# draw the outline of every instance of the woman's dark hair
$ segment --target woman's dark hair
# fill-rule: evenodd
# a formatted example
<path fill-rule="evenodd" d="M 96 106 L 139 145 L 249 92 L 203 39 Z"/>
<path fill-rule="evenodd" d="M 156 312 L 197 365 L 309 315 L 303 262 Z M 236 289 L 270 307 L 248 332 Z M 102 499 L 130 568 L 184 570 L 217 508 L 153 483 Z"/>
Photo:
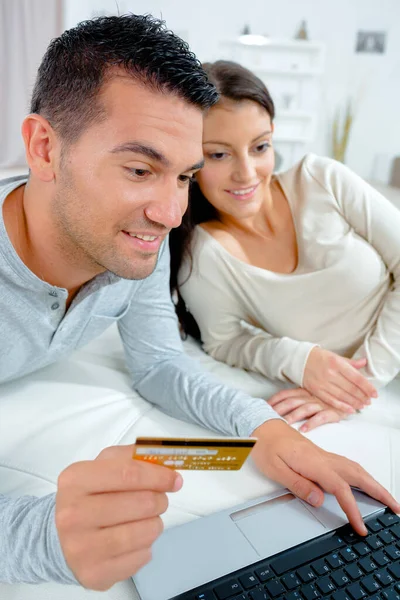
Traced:
<path fill-rule="evenodd" d="M 201 109 L 207 109 L 217 101 L 218 96 L 214 87 L 209 81 L 200 63 L 184 41 L 167 29 L 164 22 L 148 15 L 128 15 L 101 17 L 82 22 L 51 41 L 39 68 L 31 102 L 31 112 L 43 115 L 66 143 L 73 143 L 87 126 L 104 117 L 105 113 L 101 100 L 102 85 L 113 75 L 113 68 L 119 68 L 143 84 L 159 91 L 173 93 Z"/>
<path fill-rule="evenodd" d="M 180 322 L 183 333 L 200 339 L 200 332 L 196 322 L 192 315 L 188 312 L 182 297 L 179 292 L 178 275 L 184 259 L 189 259 L 189 278 L 192 266 L 191 243 L 195 227 L 201 223 L 218 219 L 218 213 L 202 193 L 195 180 L 190 187 L 188 208 L 179 227 L 171 231 L 169 238 L 171 261 L 170 289 L 175 303 L 176 312 Z M 275 109 L 273 101 L 264 83 L 250 71 L 235 62 L 221 60 L 213 63 L 204 63 L 203 68 L 211 82 L 215 87 L 221 99 L 225 98 L 237 102 L 245 100 L 251 100 L 264 107 L 273 122 L 275 115 Z"/>

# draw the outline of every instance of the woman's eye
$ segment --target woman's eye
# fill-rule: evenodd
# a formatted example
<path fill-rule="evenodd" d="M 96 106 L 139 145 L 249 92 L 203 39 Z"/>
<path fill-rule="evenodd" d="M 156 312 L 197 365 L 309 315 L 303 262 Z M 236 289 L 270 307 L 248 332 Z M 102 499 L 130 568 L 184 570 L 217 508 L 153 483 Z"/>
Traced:
<path fill-rule="evenodd" d="M 215 153 L 210 153 L 209 156 L 212 160 L 220 160 L 224 158 L 226 154 L 226 153 L 221 152 L 217 152 Z"/>
<path fill-rule="evenodd" d="M 268 142 L 263 142 L 265 143 L 260 144 L 255 147 L 255 152 L 258 153 L 262 153 L 268 150 L 268 148 L 272 145 Z"/>

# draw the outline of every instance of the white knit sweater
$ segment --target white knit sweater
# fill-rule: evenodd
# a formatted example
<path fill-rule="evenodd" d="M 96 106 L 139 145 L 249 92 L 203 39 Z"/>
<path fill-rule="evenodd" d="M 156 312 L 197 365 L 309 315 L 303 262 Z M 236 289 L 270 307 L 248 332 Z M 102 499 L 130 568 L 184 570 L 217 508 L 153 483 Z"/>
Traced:
<path fill-rule="evenodd" d="M 205 350 L 215 358 L 233 365 L 258 372 L 268 377 L 302 385 L 304 367 L 310 351 L 316 344 L 347 357 L 368 357 L 368 367 L 363 373 L 378 387 L 386 384 L 396 376 L 400 369 L 400 211 L 359 177 L 338 162 L 310 154 L 288 171 L 277 176 L 291 208 L 296 230 L 299 255 L 298 267 L 292 274 L 281 274 L 250 265 L 234 257 L 215 239 L 200 226 L 196 228 L 193 243 L 193 270 L 191 276 L 181 287 L 182 296 L 200 328 Z M 188 271 L 187 261 L 180 272 L 180 281 L 185 282 Z"/>

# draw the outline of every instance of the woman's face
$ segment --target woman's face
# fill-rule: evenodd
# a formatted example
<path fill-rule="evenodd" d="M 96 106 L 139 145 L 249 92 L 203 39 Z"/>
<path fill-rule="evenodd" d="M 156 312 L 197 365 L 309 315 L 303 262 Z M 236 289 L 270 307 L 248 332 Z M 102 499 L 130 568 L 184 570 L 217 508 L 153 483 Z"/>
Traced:
<path fill-rule="evenodd" d="M 239 220 L 254 216 L 259 212 L 268 191 L 274 164 L 274 154 L 271 144 L 273 128 L 269 114 L 262 106 L 251 100 L 235 102 L 223 98 L 217 105 L 210 109 L 205 118 L 203 133 L 203 147 L 205 166 L 195 177 L 203 194 L 218 211 L 222 219 Z"/>

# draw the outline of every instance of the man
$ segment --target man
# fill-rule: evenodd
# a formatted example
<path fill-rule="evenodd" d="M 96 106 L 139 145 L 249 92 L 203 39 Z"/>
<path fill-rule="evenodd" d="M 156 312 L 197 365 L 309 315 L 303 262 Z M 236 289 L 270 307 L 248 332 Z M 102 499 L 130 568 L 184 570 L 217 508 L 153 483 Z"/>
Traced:
<path fill-rule="evenodd" d="M 231 435 L 256 435 L 259 440 L 252 455 L 259 469 L 317 507 L 323 500 L 322 488 L 335 494 L 355 528 L 362 534 L 366 532 L 348 484 L 358 486 L 398 511 L 396 501 L 357 464 L 323 451 L 290 428 L 263 400 L 252 398 L 216 383 L 183 353 L 169 290 L 168 232 L 179 225 L 186 207 L 189 181 L 203 163 L 201 145 L 203 112 L 216 101 L 216 93 L 184 42 L 164 29 L 163 24 L 149 16 L 106 17 L 83 23 L 52 42 L 40 66 L 29 115 L 22 126 L 30 177 L 6 180 L 1 185 L 0 268 L 1 287 L 0 310 L 1 345 L 0 381 L 10 381 L 62 358 L 98 335 L 117 320 L 134 389 L 170 414 Z M 102 590 L 132 575 L 151 558 L 151 545 L 162 530 L 160 516 L 167 508 L 166 492 L 177 491 L 183 483 L 180 475 L 161 467 L 132 461 L 132 446 L 105 449 L 97 459 L 72 465 L 60 475 L 57 494 L 42 498 L 22 497 L 16 500 L 0 496 L 0 580 L 6 582 L 37 582 L 51 580 Z"/>

